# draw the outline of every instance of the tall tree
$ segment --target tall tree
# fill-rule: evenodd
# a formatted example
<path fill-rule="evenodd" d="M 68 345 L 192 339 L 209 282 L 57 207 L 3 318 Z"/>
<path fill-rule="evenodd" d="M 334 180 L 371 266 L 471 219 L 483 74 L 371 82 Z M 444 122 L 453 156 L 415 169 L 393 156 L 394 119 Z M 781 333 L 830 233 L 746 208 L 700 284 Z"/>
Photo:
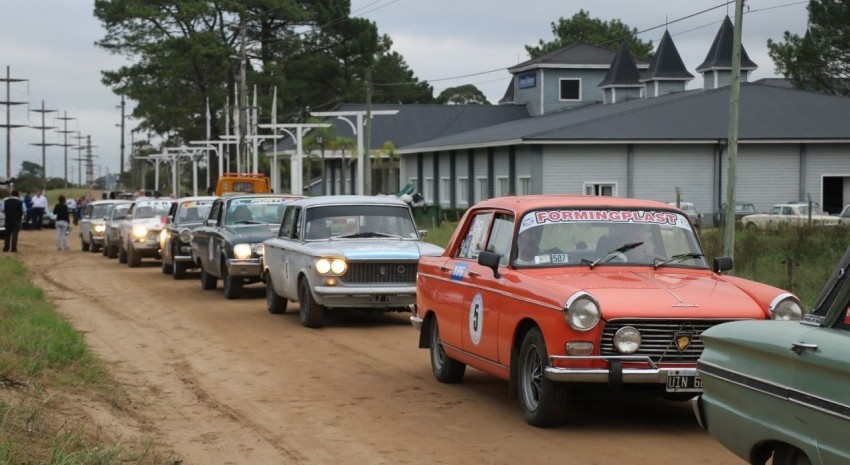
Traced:
<path fill-rule="evenodd" d="M 604 21 L 597 18 L 591 18 L 588 11 L 581 9 L 569 19 L 560 18 L 557 23 L 551 23 L 552 31 L 555 37 L 552 41 L 539 40 L 538 45 L 524 47 L 533 59 L 570 44 L 576 41 L 580 41 L 616 49 L 624 38 L 628 43 L 630 52 L 633 56 L 645 59 L 652 58 L 652 41 L 646 42 L 637 38 L 638 29 L 630 28 L 618 19 Z"/>
<path fill-rule="evenodd" d="M 447 88 L 441 92 L 437 98 L 437 103 L 446 104 L 453 104 L 457 105 L 464 104 L 480 104 L 489 105 L 490 103 L 482 92 L 475 86 L 471 84 L 467 84 L 459 86 Z"/>
<path fill-rule="evenodd" d="M 783 74 L 797 88 L 820 91 L 833 94 L 850 95 L 850 33 L 850 3 L 838 0 L 810 0 L 808 7 L 809 15 L 809 29 L 803 37 L 786 31 L 782 42 L 767 41 L 768 54 L 774 61 L 777 73 Z"/>

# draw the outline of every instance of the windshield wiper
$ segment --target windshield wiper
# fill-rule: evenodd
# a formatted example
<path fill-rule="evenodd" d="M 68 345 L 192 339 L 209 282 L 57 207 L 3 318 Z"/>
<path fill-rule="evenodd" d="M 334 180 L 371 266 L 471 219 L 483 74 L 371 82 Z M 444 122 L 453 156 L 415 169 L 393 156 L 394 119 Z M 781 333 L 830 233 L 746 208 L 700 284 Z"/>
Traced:
<path fill-rule="evenodd" d="M 644 242 L 634 242 L 625 244 L 617 248 L 607 252 L 602 256 L 596 260 L 591 262 L 590 260 L 586 259 L 582 259 L 581 262 L 588 265 L 591 270 L 599 263 L 607 261 L 606 259 L 612 256 L 617 253 L 623 253 L 633 249 L 639 246 L 643 245 Z"/>
<path fill-rule="evenodd" d="M 667 260 L 662 260 L 658 258 L 654 258 L 653 263 L 654 269 L 667 264 L 674 263 L 682 261 L 686 259 L 693 259 L 704 258 L 704 254 L 695 252 L 689 252 L 671 256 L 671 258 Z"/>
<path fill-rule="evenodd" d="M 394 235 L 380 232 L 369 231 L 367 232 L 363 232 L 350 234 L 346 235 L 334 236 L 330 239 L 347 238 L 365 238 L 376 237 L 397 238 L 401 239 L 401 236 Z"/>

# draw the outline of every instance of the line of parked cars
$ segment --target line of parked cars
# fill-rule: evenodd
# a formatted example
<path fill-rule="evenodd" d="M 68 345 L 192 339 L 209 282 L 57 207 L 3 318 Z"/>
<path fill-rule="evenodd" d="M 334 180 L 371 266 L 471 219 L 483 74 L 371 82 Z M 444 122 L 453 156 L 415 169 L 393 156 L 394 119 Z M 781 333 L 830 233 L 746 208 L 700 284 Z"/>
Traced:
<path fill-rule="evenodd" d="M 779 288 L 723 274 L 734 266 L 730 257 L 705 258 L 694 224 L 686 212 L 661 202 L 594 196 L 539 196 L 505 197 L 483 201 L 466 211 L 445 249 L 425 242 L 408 205 L 396 198 L 353 196 L 298 197 L 270 194 L 232 194 L 220 196 L 114 202 L 103 216 L 103 250 L 137 257 L 158 238 L 156 257 L 162 259 L 162 272 L 182 280 L 189 269 L 198 269 L 202 289 L 213 290 L 221 279 L 225 298 L 239 298 L 245 285 L 265 284 L 267 310 L 274 315 L 286 312 L 288 302 L 297 302 L 303 327 L 321 328 L 326 310 L 410 311 L 420 348 L 428 349 L 433 376 L 441 383 L 460 383 L 468 366 L 508 381 L 509 393 L 516 396 L 526 422 L 540 427 L 559 424 L 573 389 L 614 389 L 648 392 L 673 400 L 694 399 L 700 423 L 733 451 L 755 464 L 773 456 L 775 463 L 848 463 L 850 450 L 839 437 L 850 421 L 850 398 L 843 387 L 850 378 L 850 305 L 849 250 L 812 313 L 805 316 L 798 297 Z M 150 206 L 154 219 L 141 211 Z"/>

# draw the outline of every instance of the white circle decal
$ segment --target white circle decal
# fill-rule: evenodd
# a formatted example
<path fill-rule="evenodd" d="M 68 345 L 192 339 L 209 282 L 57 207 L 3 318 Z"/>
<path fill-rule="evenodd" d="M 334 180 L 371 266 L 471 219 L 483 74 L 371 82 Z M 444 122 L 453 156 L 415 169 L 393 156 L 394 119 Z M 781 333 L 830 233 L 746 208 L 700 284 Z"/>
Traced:
<path fill-rule="evenodd" d="M 483 299 L 480 293 L 473 298 L 470 308 L 469 315 L 469 330 L 471 339 L 474 345 L 478 345 L 481 339 L 483 324 Z"/>

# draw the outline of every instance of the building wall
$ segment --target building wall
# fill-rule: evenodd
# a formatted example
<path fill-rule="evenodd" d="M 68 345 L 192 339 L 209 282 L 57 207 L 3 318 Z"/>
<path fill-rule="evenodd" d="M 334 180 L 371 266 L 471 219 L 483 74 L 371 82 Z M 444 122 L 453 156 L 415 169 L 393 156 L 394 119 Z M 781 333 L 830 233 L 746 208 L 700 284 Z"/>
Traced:
<path fill-rule="evenodd" d="M 758 211 L 768 211 L 773 204 L 788 202 L 798 198 L 800 190 L 800 157 L 799 144 L 740 144 L 738 154 L 736 200 L 753 203 Z M 727 154 L 724 150 L 720 172 L 722 176 L 721 187 L 721 199 L 725 199 L 727 186 L 728 170 Z"/>
<path fill-rule="evenodd" d="M 704 222 L 714 210 L 714 149 L 712 145 L 667 145 L 653 144 L 649 145 L 635 145 L 632 160 L 632 197 L 667 202 L 676 202 L 676 188 L 680 188 L 680 200 L 684 202 L 692 202 L 697 210 L 703 214 Z M 624 191 L 622 196 L 627 196 Z"/>
<path fill-rule="evenodd" d="M 538 77 L 537 92 L 535 96 L 528 96 L 524 92 L 522 98 L 532 98 L 528 101 L 529 107 L 529 113 L 533 115 L 548 114 L 553 112 L 597 102 L 603 102 L 602 90 L 597 85 L 604 79 L 607 69 L 587 69 L 581 70 L 569 69 L 544 69 L 543 78 Z M 580 101 L 560 101 L 560 79 L 579 79 L 581 83 Z M 533 102 L 540 102 L 540 91 L 541 81 L 543 88 L 543 95 L 542 106 L 538 104 L 536 108 Z M 522 104 L 527 102 L 517 98 L 517 103 Z"/>
<path fill-rule="evenodd" d="M 612 183 L 616 188 L 615 196 L 625 196 L 627 167 L 625 145 L 548 145 L 543 148 L 542 165 L 542 192 L 550 194 L 584 194 L 585 183 Z"/>
<path fill-rule="evenodd" d="M 842 205 L 850 204 L 850 154 L 850 149 L 837 144 L 808 144 L 805 148 L 804 167 L 804 187 L 801 200 L 806 200 L 806 194 L 811 194 L 812 199 L 818 201 L 822 207 L 826 203 L 823 197 L 823 177 L 827 176 L 834 177 L 845 177 L 844 183 Z"/>

